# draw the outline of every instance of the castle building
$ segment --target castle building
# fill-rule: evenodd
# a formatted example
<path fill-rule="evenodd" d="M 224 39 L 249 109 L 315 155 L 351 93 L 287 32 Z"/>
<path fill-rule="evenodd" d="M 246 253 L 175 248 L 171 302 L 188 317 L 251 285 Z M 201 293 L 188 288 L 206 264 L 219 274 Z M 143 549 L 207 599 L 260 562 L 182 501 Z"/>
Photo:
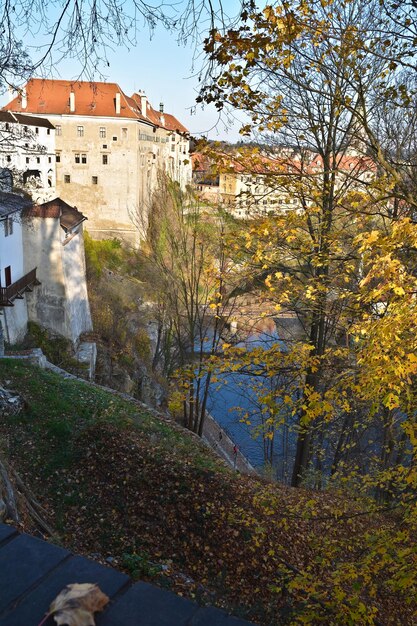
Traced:
<path fill-rule="evenodd" d="M 127 96 L 116 83 L 31 79 L 20 92 L 4 109 L 13 112 L 48 120 L 55 129 L 56 193 L 66 202 L 77 207 L 89 219 L 89 232 L 96 238 L 118 237 L 137 247 L 146 230 L 148 213 L 152 194 L 156 187 L 159 170 L 166 172 L 184 188 L 191 181 L 191 165 L 189 155 L 189 137 L 187 129 L 173 116 L 164 112 L 162 104 L 157 112 L 150 104 L 145 94 L 136 92 L 132 97 Z"/>

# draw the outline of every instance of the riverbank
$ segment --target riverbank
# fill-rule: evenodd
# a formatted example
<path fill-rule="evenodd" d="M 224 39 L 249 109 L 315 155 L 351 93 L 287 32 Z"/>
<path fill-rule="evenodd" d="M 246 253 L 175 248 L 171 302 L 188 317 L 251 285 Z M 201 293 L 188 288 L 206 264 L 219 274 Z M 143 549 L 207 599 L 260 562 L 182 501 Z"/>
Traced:
<path fill-rule="evenodd" d="M 259 475 L 256 469 L 250 463 L 240 450 L 238 445 L 230 438 L 228 434 L 211 415 L 207 414 L 205 418 L 203 433 L 203 440 L 210 446 L 212 450 L 225 460 L 228 465 L 235 470 L 243 474 L 254 475 Z"/>

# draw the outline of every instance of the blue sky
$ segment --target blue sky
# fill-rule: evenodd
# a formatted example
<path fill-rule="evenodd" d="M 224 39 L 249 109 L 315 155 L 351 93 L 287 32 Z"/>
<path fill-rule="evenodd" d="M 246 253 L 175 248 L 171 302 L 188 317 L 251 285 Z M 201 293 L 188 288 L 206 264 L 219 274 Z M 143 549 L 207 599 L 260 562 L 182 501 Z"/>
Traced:
<path fill-rule="evenodd" d="M 202 64 L 202 57 L 196 54 L 195 47 L 191 41 L 186 45 L 180 45 L 177 40 L 179 34 L 157 26 L 151 38 L 148 27 L 144 26 L 138 33 L 136 46 L 128 48 L 122 47 L 112 50 L 107 50 L 109 65 L 103 64 L 100 70 L 108 81 L 117 82 L 125 93 L 131 95 L 134 91 L 143 90 L 154 108 L 158 108 L 160 101 L 164 103 L 165 111 L 173 114 L 195 135 L 207 135 L 210 139 L 234 141 L 240 138 L 238 133 L 239 123 L 232 124 L 228 121 L 219 121 L 219 115 L 213 106 L 196 106 L 195 99 L 198 94 L 198 74 Z M 53 69 L 45 73 L 50 78 L 73 79 L 79 77 L 81 69 L 77 60 L 68 58 L 56 63 Z M 39 45 L 42 41 L 41 26 L 30 40 L 27 33 L 23 38 L 26 46 Z M 235 14 L 240 0 L 223 0 L 223 7 L 231 14 Z M 7 95 L 1 98 L 0 104 L 7 102 Z M 32 58 L 36 58 L 37 52 L 33 50 Z M 126 0 L 127 7 L 131 0 Z M 181 8 L 181 3 L 176 6 Z"/>

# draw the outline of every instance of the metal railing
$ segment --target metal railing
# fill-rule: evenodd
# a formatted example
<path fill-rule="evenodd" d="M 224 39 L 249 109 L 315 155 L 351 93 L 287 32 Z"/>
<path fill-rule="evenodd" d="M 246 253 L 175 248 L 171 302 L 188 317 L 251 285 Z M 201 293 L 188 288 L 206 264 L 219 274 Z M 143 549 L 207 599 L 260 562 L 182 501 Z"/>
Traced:
<path fill-rule="evenodd" d="M 13 300 L 23 297 L 23 293 L 26 291 L 30 291 L 33 286 L 40 284 L 36 276 L 36 267 L 24 276 L 6 287 L 0 287 L 0 306 L 13 306 Z"/>

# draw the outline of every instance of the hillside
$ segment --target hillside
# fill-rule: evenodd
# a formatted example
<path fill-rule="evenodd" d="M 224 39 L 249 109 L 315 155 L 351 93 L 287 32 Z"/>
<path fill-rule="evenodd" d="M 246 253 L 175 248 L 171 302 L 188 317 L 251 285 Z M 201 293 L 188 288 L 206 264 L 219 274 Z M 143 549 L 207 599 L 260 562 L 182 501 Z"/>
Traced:
<path fill-rule="evenodd" d="M 414 599 L 405 590 L 403 595 L 388 582 L 389 568 L 375 568 L 375 576 L 369 576 L 369 546 L 396 529 L 396 516 L 361 514 L 370 505 L 352 497 L 349 502 L 336 493 L 295 490 L 232 472 L 191 434 L 132 403 L 99 389 L 8 359 L 0 361 L 0 385 L 20 391 L 27 403 L 23 415 L 1 420 L 1 451 L 34 492 L 46 512 L 47 521 L 57 531 L 52 540 L 81 553 L 187 596 L 220 606 L 265 625 L 307 622 L 333 624 L 369 624 L 375 615 L 380 624 L 413 624 Z M 28 519 L 24 524 L 25 531 L 39 532 Z"/>

